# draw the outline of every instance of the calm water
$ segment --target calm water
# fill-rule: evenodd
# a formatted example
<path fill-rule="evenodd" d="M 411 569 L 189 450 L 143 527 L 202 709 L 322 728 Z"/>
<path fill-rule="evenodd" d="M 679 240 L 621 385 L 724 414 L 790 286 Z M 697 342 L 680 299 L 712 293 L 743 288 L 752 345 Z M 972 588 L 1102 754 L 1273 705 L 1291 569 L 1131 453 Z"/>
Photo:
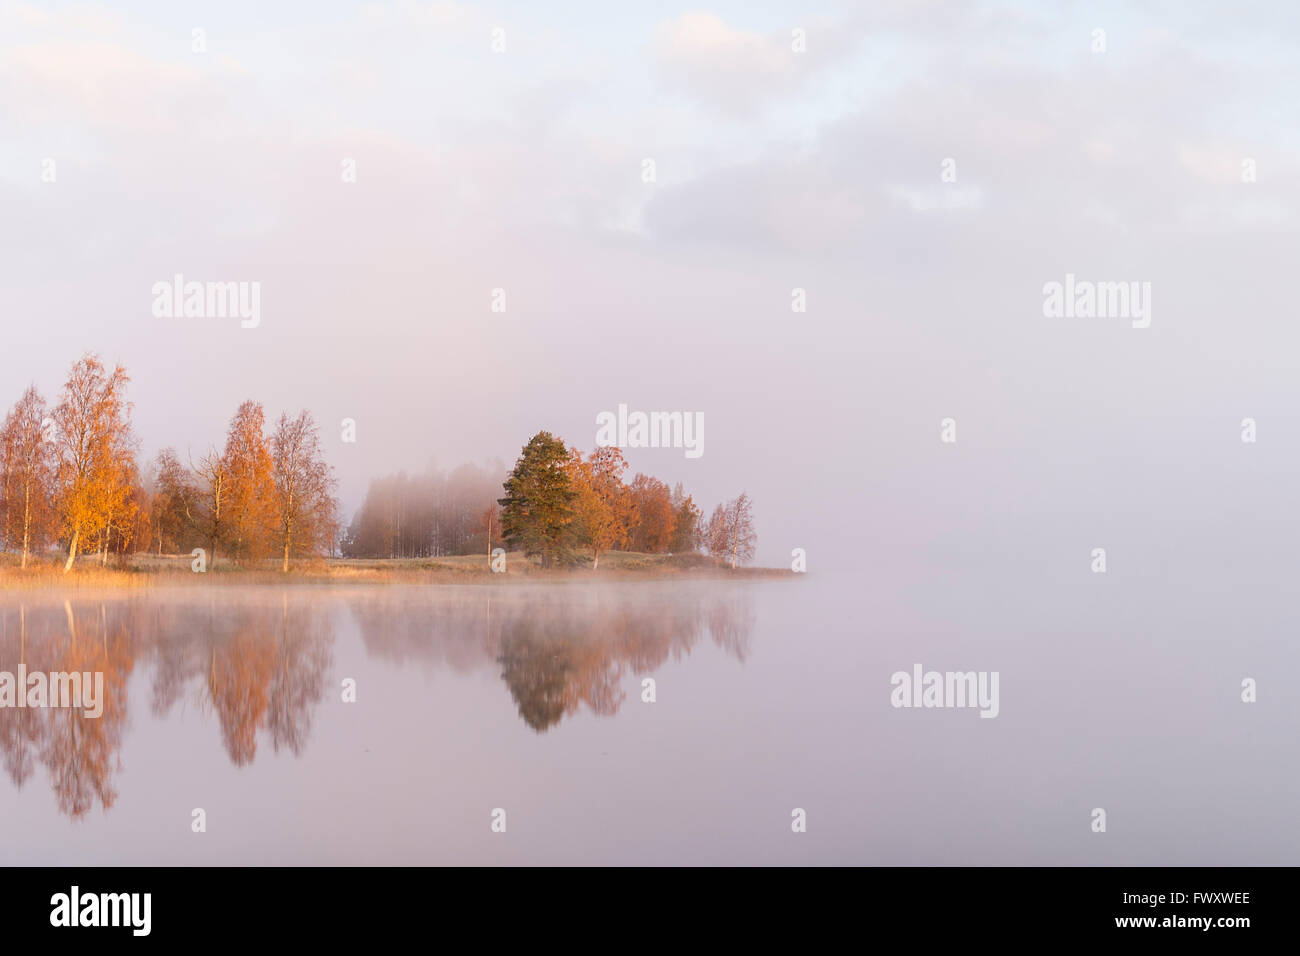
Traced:
<path fill-rule="evenodd" d="M 1222 643 L 1195 608 L 1162 617 L 1128 606 L 1122 593 L 1041 618 L 985 593 L 948 594 L 940 611 L 921 588 L 859 586 L 811 577 L 799 581 L 428 587 L 162 590 L 140 595 L 0 594 L 0 670 L 103 670 L 107 707 L 98 721 L 60 710 L 0 709 L 0 862 L 37 864 L 432 863 L 1299 863 L 1296 707 L 1279 700 L 1280 671 L 1296 672 L 1293 642 L 1261 628 Z M 990 721 L 973 710 L 909 710 L 890 707 L 890 675 L 917 662 L 936 669 L 1000 671 L 1000 714 Z M 1240 703 L 1237 674 L 1262 678 L 1259 704 Z M 1107 808 L 1108 833 L 1090 832 L 1090 809 Z M 807 810 L 807 833 L 791 833 L 791 810 Z M 191 810 L 206 811 L 207 833 L 191 833 Z M 506 810 L 506 833 L 491 832 L 493 808 Z M 655 679 L 655 703 L 641 701 L 644 678 Z M 342 700 L 345 679 L 356 681 L 356 703 Z"/>

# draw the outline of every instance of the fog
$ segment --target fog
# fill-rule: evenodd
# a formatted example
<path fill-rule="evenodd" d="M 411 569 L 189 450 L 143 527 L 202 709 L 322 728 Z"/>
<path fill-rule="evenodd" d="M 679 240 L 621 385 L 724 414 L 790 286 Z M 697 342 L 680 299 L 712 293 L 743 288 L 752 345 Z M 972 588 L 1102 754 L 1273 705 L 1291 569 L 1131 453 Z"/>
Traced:
<path fill-rule="evenodd" d="M 5 295 L 4 404 L 34 380 L 50 398 L 83 350 L 127 365 L 143 455 L 217 445 L 239 401 L 316 414 L 349 518 L 373 477 L 504 461 L 542 428 L 589 452 L 602 414 L 626 407 L 703 416 L 705 449 L 627 448 L 630 469 L 683 485 L 705 511 L 745 490 L 755 502 L 758 565 L 783 566 L 803 547 L 809 573 L 800 581 L 646 591 L 687 619 L 662 661 L 607 648 L 585 696 L 523 681 L 532 639 L 502 649 L 510 614 L 581 633 L 610 624 L 584 591 L 563 607 L 494 608 L 497 631 L 477 622 L 490 592 L 332 596 L 316 612 L 310 737 L 285 736 L 232 770 L 250 742 L 179 706 L 157 717 L 138 705 L 166 654 L 129 674 L 133 712 L 117 808 L 90 822 L 121 861 L 1099 863 L 1296 863 L 1294 548 L 1300 443 L 1291 280 L 1299 197 L 1300 11 L 1275 3 L 1034 4 L 1032 3 L 712 4 L 708 10 L 440 3 L 222 5 L 199 18 L 165 4 L 0 6 L 0 238 Z M 999 714 L 891 707 L 890 676 L 914 668 L 1000 672 Z M 0 785 L 0 812 L 25 839 L 5 851 L 21 862 L 90 862 L 35 777 L 16 795 Z M 179 273 L 199 281 L 260 282 L 260 320 L 154 316 L 151 287 Z M 1142 316 L 1049 316 L 1045 288 L 1073 279 L 1146 288 Z M 744 593 L 745 641 L 716 640 L 706 603 Z M 206 802 L 222 837 L 189 843 L 188 809 Z M 511 843 L 492 842 L 487 811 L 511 807 Z M 808 810 L 807 840 L 790 843 L 790 811 Z M 658 703 L 639 702 L 644 670 L 659 678 Z M 343 676 L 358 678 L 358 703 L 335 703 Z M 153 598 L 187 620 L 200 612 L 173 595 Z M 1108 838 L 1088 829 L 1097 807 L 1109 811 Z M 171 661 L 197 683 L 202 660 Z"/>
<path fill-rule="evenodd" d="M 493 11 L 453 4 L 294 5 L 272 15 L 235 2 L 193 24 L 165 5 L 36 7 L 18 3 L 0 11 L 0 192 L 8 316 L 0 377 L 15 398 L 29 380 L 53 395 L 72 360 L 89 348 L 128 365 L 144 454 L 216 444 L 237 403 L 251 396 L 277 412 L 307 406 L 323 424 L 349 515 L 373 477 L 405 468 L 505 460 L 542 427 L 589 451 L 600 412 L 618 408 L 695 412 L 707 420 L 707 450 L 629 449 L 631 468 L 684 484 L 706 508 L 745 489 L 757 502 L 760 564 L 786 564 L 797 546 L 821 569 L 843 560 L 924 560 L 931 545 L 966 555 L 1004 548 L 1040 559 L 1130 537 L 1130 566 L 1158 561 L 1169 530 L 1218 548 L 1274 551 L 1293 521 L 1284 477 L 1295 471 L 1294 324 L 1285 317 L 1288 243 L 1296 210 L 1295 59 L 1284 55 L 1295 12 L 1240 4 L 1226 26 L 1197 4 L 1154 5 L 1140 14 L 1113 4 L 1070 13 L 1028 5 L 719 6 L 707 15 L 578 5 L 553 19 L 523 4 Z M 1042 287 L 1071 273 L 1088 280 L 1151 282 L 1151 327 L 1113 319 L 1045 319 Z M 150 288 L 179 272 L 194 280 L 261 282 L 261 322 L 152 316 Z M 1233 504 L 1246 499 L 1270 519 L 1254 533 Z M 1259 421 L 1258 445 L 1238 440 L 1243 417 Z M 957 421 L 957 444 L 940 445 L 940 421 Z M 356 444 L 339 441 L 343 418 L 357 421 Z M 807 312 L 791 312 L 793 289 L 806 290 Z M 793 28 L 806 31 L 806 52 L 791 52 Z M 506 312 L 491 312 L 492 290 L 505 289 Z M 1106 52 L 1092 52 L 1096 27 L 1106 28 Z M 1256 181 L 1242 182 L 1243 158 L 1257 164 Z M 55 182 L 41 181 L 44 159 L 55 159 Z M 505 30 L 505 52 L 491 52 L 495 28 Z M 655 182 L 643 182 L 643 159 L 655 160 Z"/>
<path fill-rule="evenodd" d="M 851 596 L 831 581 L 801 581 L 408 587 L 159 589 L 144 597 L 7 595 L 0 604 L 0 670 L 85 666 L 107 673 L 108 708 L 98 721 L 55 710 L 0 708 L 5 777 L 0 782 L 7 862 L 32 864 L 161 863 L 556 863 L 1109 864 L 1140 865 L 1285 864 L 1300 850 L 1289 816 L 1297 798 L 1295 705 L 1278 677 L 1300 664 L 1287 636 L 1213 609 L 1217 597 L 1186 605 L 1115 583 L 1089 597 L 1054 591 L 1055 615 L 966 592 L 936 606 L 917 593 Z M 890 674 L 914 667 L 999 674 L 997 718 L 984 720 L 976 706 L 901 708 L 891 704 Z M 1238 700 L 1237 672 L 1259 676 L 1259 704 Z M 1106 835 L 1089 829 L 1095 807 L 1108 812 Z M 807 832 L 792 840 L 792 812 L 805 812 Z M 489 827 L 496 808 L 506 810 L 505 838 Z M 194 809 L 205 811 L 206 832 L 191 832 Z"/>

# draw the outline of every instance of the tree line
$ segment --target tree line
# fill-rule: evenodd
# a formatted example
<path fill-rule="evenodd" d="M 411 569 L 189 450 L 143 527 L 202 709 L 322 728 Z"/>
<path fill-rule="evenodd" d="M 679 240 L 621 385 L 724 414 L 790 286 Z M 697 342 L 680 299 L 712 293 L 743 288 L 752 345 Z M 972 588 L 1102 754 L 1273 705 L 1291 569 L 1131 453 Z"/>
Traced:
<path fill-rule="evenodd" d="M 599 567 L 600 557 L 610 551 L 685 554 L 703 551 L 735 565 L 752 560 L 756 543 L 751 500 L 745 493 L 717 507 L 707 520 L 680 482 L 673 489 L 657 478 L 639 473 L 625 482 L 628 464 L 618 447 L 600 447 L 587 456 L 545 430 L 534 436 L 523 448 L 515 465 L 502 480 L 501 473 L 465 464 L 449 474 L 433 469 L 412 477 L 403 472 L 373 481 L 363 504 L 342 538 L 342 554 L 357 558 L 411 558 L 490 553 L 495 544 L 518 550 L 549 568 L 589 561 L 593 570 Z"/>
<path fill-rule="evenodd" d="M 325 460 L 317 425 L 309 411 L 282 414 L 269 429 L 262 404 L 245 400 L 231 418 L 223 446 L 185 459 L 168 447 L 142 467 L 127 389 L 131 379 L 122 365 L 108 366 L 90 352 L 74 363 L 53 407 L 33 384 L 0 422 L 0 549 L 20 555 L 21 568 L 58 546 L 66 573 L 86 554 L 106 565 L 110 554 L 207 552 L 207 557 L 253 567 L 274 557 L 286 572 L 293 560 L 340 552 L 346 557 L 411 558 L 491 552 L 497 543 L 523 551 L 547 567 L 584 562 L 597 569 L 602 555 L 614 550 L 656 554 L 706 552 L 735 566 L 753 559 L 756 540 L 751 501 L 745 493 L 716 507 L 707 520 L 679 482 L 674 488 L 645 473 L 624 480 L 628 464 L 617 447 L 600 447 L 587 456 L 545 430 L 532 437 L 507 475 L 467 464 L 448 474 L 433 470 L 412 477 L 402 473 L 373 481 L 362 506 L 346 530 L 341 526 L 333 469 Z"/>
<path fill-rule="evenodd" d="M 144 551 L 177 553 L 203 547 L 212 561 L 220 554 L 242 565 L 277 558 L 285 572 L 293 559 L 331 552 L 339 527 L 334 473 L 324 458 L 317 425 L 309 412 L 283 413 L 268 432 L 263 406 L 250 400 L 240 405 L 231 421 L 223 449 L 212 448 L 196 462 L 183 463 L 174 449 L 167 448 L 142 469 L 127 394 L 130 378 L 122 364 L 110 368 L 91 352 L 74 363 L 52 409 L 35 386 L 29 387 L 0 424 L 0 548 L 20 553 L 21 568 L 56 545 L 65 554 L 64 571 L 72 569 L 80 554 L 93 553 L 105 565 L 110 553 L 121 556 Z"/>
<path fill-rule="evenodd" d="M 701 551 L 729 560 L 732 567 L 752 559 L 757 538 L 754 528 L 752 502 L 746 493 L 716 507 L 708 520 L 679 482 L 673 489 L 657 478 L 638 473 L 629 483 L 622 480 L 628 466 L 618 447 L 601 446 L 587 456 L 550 433 L 542 430 L 526 444 L 504 484 L 506 495 L 498 500 L 503 541 L 539 558 L 543 566 L 564 565 L 590 554 L 592 569 L 598 568 L 601 554 L 614 550 L 677 554 Z"/>

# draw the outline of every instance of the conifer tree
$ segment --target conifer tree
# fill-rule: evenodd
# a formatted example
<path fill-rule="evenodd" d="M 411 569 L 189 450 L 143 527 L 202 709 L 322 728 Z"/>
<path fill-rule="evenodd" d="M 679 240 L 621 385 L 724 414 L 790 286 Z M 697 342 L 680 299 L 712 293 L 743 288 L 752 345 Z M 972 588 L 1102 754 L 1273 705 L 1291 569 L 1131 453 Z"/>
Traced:
<path fill-rule="evenodd" d="M 529 556 L 539 556 L 544 567 L 550 567 L 566 559 L 569 552 L 570 527 L 574 519 L 574 503 L 577 496 L 567 469 L 569 454 L 564 442 L 543 430 L 535 435 L 524 447 L 504 486 L 506 496 L 498 500 L 502 507 L 502 534 L 508 546 L 521 548 Z"/>

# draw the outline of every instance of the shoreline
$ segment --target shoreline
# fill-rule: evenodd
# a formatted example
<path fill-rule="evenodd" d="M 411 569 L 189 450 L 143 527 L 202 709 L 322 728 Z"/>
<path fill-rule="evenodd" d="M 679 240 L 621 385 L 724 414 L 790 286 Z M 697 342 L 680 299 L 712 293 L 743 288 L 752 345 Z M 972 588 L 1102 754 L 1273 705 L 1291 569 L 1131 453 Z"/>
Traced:
<path fill-rule="evenodd" d="M 36 590 L 209 586 L 422 584 L 433 585 L 491 584 L 505 586 L 522 583 L 542 584 L 690 580 L 716 580 L 739 581 L 790 579 L 805 576 L 788 569 L 760 567 L 735 568 L 702 555 L 658 555 L 612 552 L 602 556 L 598 570 L 582 565 L 545 569 L 527 560 L 521 552 L 508 553 L 505 571 L 493 572 L 485 555 L 376 559 L 333 558 L 305 560 L 285 573 L 274 560 L 254 567 L 232 565 L 219 560 L 202 573 L 191 570 L 191 555 L 132 555 L 123 563 L 112 557 L 107 565 L 100 565 L 97 558 L 83 558 L 65 575 L 61 561 L 43 558 L 22 571 L 13 555 L 0 555 L 0 590 Z"/>

